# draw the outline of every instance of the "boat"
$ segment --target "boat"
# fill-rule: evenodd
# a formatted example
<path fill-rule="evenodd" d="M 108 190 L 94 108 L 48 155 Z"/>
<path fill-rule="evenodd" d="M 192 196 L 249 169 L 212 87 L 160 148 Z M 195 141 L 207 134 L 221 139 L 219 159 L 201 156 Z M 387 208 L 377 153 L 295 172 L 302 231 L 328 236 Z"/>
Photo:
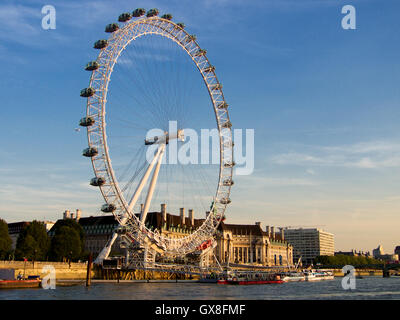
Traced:
<path fill-rule="evenodd" d="M 213 273 L 209 274 L 207 274 L 201 277 L 198 282 L 203 283 L 217 283 L 219 279 L 218 279 L 217 275 L 216 275 Z"/>
<path fill-rule="evenodd" d="M 300 272 L 288 271 L 290 272 L 285 272 L 280 274 L 281 278 L 284 282 L 296 282 L 305 281 L 305 274 Z"/>
<path fill-rule="evenodd" d="M 221 282 L 221 284 L 242 285 L 266 284 L 279 284 L 284 282 L 281 278 L 279 274 L 267 273 L 237 273 L 239 274 L 234 274 L 226 279 L 225 281 Z"/>
<path fill-rule="evenodd" d="M 333 280 L 334 278 L 333 272 L 329 271 L 312 270 L 308 270 L 304 272 L 305 276 L 305 281 L 314 281 L 329 280 Z"/>
<path fill-rule="evenodd" d="M 0 280 L 0 289 L 29 288 L 40 288 L 42 282 L 38 279 L 30 279 L 28 280 Z"/>

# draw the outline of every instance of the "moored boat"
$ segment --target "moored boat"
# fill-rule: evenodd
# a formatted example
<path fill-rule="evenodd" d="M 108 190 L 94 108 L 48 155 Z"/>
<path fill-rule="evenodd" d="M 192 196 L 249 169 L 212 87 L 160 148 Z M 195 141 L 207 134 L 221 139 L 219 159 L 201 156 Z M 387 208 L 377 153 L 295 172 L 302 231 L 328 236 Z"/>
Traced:
<path fill-rule="evenodd" d="M 334 278 L 334 276 L 332 272 L 328 271 L 310 270 L 308 270 L 304 272 L 305 276 L 305 281 L 314 281 L 329 280 L 333 280 Z"/>
<path fill-rule="evenodd" d="M 41 285 L 41 281 L 38 279 L 34 279 L 30 280 L 0 280 L 0 289 L 29 288 L 39 288 Z"/>
<path fill-rule="evenodd" d="M 241 274 L 233 275 L 225 280 L 223 284 L 243 285 L 266 284 L 279 284 L 284 282 L 281 278 L 279 274 L 265 273 L 243 273 Z"/>
<path fill-rule="evenodd" d="M 285 282 L 296 282 L 305 281 L 305 276 L 303 273 L 297 272 L 284 272 L 286 273 L 281 273 L 281 279 Z"/>

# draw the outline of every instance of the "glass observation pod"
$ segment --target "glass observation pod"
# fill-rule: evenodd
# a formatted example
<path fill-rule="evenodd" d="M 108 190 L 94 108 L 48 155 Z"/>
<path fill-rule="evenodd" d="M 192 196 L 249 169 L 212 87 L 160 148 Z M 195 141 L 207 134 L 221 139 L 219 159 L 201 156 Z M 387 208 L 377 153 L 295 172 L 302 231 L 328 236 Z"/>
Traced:
<path fill-rule="evenodd" d="M 118 21 L 121 22 L 126 22 L 130 20 L 131 20 L 132 16 L 130 13 L 123 13 L 119 16 Z"/>
<path fill-rule="evenodd" d="M 159 14 L 159 10 L 155 8 L 154 8 L 152 9 L 151 9 L 148 11 L 146 16 L 149 17 L 157 16 Z"/>
<path fill-rule="evenodd" d="M 92 125 L 96 122 L 95 121 L 92 117 L 87 116 L 85 117 L 80 119 L 79 124 L 80 126 L 87 127 Z"/>
<path fill-rule="evenodd" d="M 196 57 L 205 55 L 207 52 L 206 50 L 202 49 L 201 49 L 195 53 L 194 56 L 196 56 Z"/>
<path fill-rule="evenodd" d="M 228 108 L 228 104 L 226 102 L 222 102 L 216 107 L 219 109 L 227 109 Z"/>
<path fill-rule="evenodd" d="M 82 97 L 90 97 L 94 95 L 95 94 L 95 90 L 93 88 L 89 87 L 90 88 L 85 88 L 81 90 L 80 95 Z"/>
<path fill-rule="evenodd" d="M 95 186 L 101 186 L 105 184 L 106 182 L 105 178 L 101 177 L 95 177 L 90 180 L 90 185 Z"/>
<path fill-rule="evenodd" d="M 234 160 L 233 162 L 228 162 L 224 164 L 224 167 L 229 168 L 229 167 L 233 167 L 235 164 Z"/>
<path fill-rule="evenodd" d="M 215 67 L 214 66 L 210 66 L 206 68 L 202 71 L 207 72 L 214 72 L 215 71 Z"/>
<path fill-rule="evenodd" d="M 103 39 L 96 41 L 94 45 L 94 48 L 97 49 L 101 49 L 105 48 L 108 44 L 108 41 L 104 39 Z"/>
<path fill-rule="evenodd" d="M 110 23 L 112 24 L 108 24 L 105 28 L 105 32 L 110 33 L 112 33 L 118 30 L 119 29 L 119 25 L 116 23 Z"/>
<path fill-rule="evenodd" d="M 146 12 L 147 11 L 143 8 L 137 8 L 139 9 L 135 9 L 132 14 L 133 17 L 138 17 L 143 16 Z"/>
<path fill-rule="evenodd" d="M 229 121 L 228 121 L 223 124 L 222 125 L 223 128 L 231 128 L 232 126 L 231 122 Z"/>
<path fill-rule="evenodd" d="M 228 198 L 222 198 L 219 202 L 222 204 L 227 204 L 231 203 L 231 200 Z"/>
<path fill-rule="evenodd" d="M 186 39 L 186 43 L 188 43 L 192 41 L 195 41 L 197 39 L 195 35 L 188 35 Z"/>
<path fill-rule="evenodd" d="M 170 14 L 165 14 L 160 17 L 167 20 L 172 20 L 172 15 Z"/>
<path fill-rule="evenodd" d="M 211 86 L 212 91 L 213 90 L 218 90 L 222 89 L 222 84 L 218 83 Z"/>
<path fill-rule="evenodd" d="M 90 62 L 86 64 L 85 69 L 85 70 L 89 71 L 93 71 L 98 69 L 100 66 L 98 62 L 96 61 L 90 61 Z"/>
<path fill-rule="evenodd" d="M 105 204 L 101 207 L 101 211 L 102 211 L 106 213 L 110 213 L 116 210 L 116 206 L 113 204 Z"/>
<path fill-rule="evenodd" d="M 226 186 L 232 186 L 234 184 L 233 180 L 229 179 L 227 179 L 223 181 L 223 185 Z"/>
<path fill-rule="evenodd" d="M 97 155 L 98 153 L 98 152 L 97 148 L 93 147 L 89 147 L 85 149 L 84 148 L 82 155 L 86 157 L 92 157 Z"/>
<path fill-rule="evenodd" d="M 185 28 L 185 24 L 181 22 L 177 23 L 177 25 L 178 26 L 183 29 Z"/>

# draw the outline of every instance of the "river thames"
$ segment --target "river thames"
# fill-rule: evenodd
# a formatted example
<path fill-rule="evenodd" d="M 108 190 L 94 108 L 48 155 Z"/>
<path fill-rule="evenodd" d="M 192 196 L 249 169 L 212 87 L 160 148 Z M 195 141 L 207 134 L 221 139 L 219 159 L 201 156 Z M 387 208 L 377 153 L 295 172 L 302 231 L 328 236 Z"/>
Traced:
<path fill-rule="evenodd" d="M 81 284 L 72 286 L 57 286 L 55 290 L 33 289 L 22 289 L 0 290 L 0 300 L 7 300 L 136 300 L 265 300 L 347 300 L 351 299 L 362 300 L 400 300 L 400 278 L 366 277 L 362 279 L 356 279 L 356 290 L 344 290 L 341 284 L 342 278 L 317 282 L 301 282 L 276 284 L 241 286 L 193 283 L 109 283 L 94 283 L 88 288 Z"/>

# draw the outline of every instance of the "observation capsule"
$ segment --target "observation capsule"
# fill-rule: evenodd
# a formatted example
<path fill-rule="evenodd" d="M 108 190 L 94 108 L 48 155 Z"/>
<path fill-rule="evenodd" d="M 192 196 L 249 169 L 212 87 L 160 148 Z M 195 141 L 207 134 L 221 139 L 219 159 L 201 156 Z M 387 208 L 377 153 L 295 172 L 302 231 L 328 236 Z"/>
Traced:
<path fill-rule="evenodd" d="M 106 181 L 105 178 L 101 177 L 95 177 L 90 180 L 90 185 L 95 186 L 100 186 L 104 185 Z"/>
<path fill-rule="evenodd" d="M 155 8 L 154 8 L 152 9 L 151 9 L 148 11 L 146 16 L 149 17 L 157 16 L 159 14 L 159 10 Z"/>
<path fill-rule="evenodd" d="M 210 67 L 206 67 L 203 71 L 209 73 L 210 72 L 214 72 L 215 71 L 215 67 L 213 66 L 208 66 Z"/>
<path fill-rule="evenodd" d="M 79 122 L 79 125 L 85 127 L 87 127 L 93 125 L 95 122 L 94 118 L 89 116 L 88 116 L 81 118 Z"/>
<path fill-rule="evenodd" d="M 172 15 L 170 14 L 165 14 L 160 17 L 167 20 L 172 20 Z"/>
<path fill-rule="evenodd" d="M 218 84 L 215 84 L 211 86 L 211 90 L 218 90 L 222 89 L 222 84 L 220 83 L 216 83 Z"/>
<path fill-rule="evenodd" d="M 200 49 L 193 55 L 197 57 L 198 56 L 202 56 L 206 54 L 207 52 L 207 51 L 203 49 Z"/>
<path fill-rule="evenodd" d="M 110 213 L 116 210 L 116 206 L 113 204 L 105 204 L 101 207 L 101 211 L 102 211 L 106 213 Z"/>
<path fill-rule="evenodd" d="M 226 121 L 223 125 L 222 123 L 222 127 L 225 128 L 231 128 L 232 126 L 231 122 L 230 121 Z"/>
<path fill-rule="evenodd" d="M 230 168 L 234 166 L 235 166 L 235 162 L 233 161 L 231 162 L 226 162 L 224 165 L 225 168 Z"/>
<path fill-rule="evenodd" d="M 89 147 L 85 149 L 84 149 L 82 153 L 83 156 L 88 157 L 92 157 L 97 155 L 98 153 L 98 152 L 97 148 L 93 147 Z"/>
<path fill-rule="evenodd" d="M 116 23 L 110 23 L 112 24 L 108 24 L 105 28 L 105 32 L 110 33 L 112 33 L 118 30 L 119 29 L 119 25 Z"/>
<path fill-rule="evenodd" d="M 100 40 L 99 40 L 95 42 L 94 47 L 96 49 L 101 49 L 105 48 L 108 44 L 108 41 L 104 39 Z"/>
<path fill-rule="evenodd" d="M 194 35 L 188 35 L 187 38 L 186 42 L 196 41 L 194 40 L 196 40 L 196 36 Z"/>
<path fill-rule="evenodd" d="M 178 25 L 176 26 L 178 26 L 183 29 L 185 28 L 185 24 L 181 22 L 176 24 Z"/>
<path fill-rule="evenodd" d="M 134 17 L 138 17 L 143 16 L 146 12 L 147 11 L 143 8 L 139 8 L 135 9 L 132 13 L 133 18 Z"/>
<path fill-rule="evenodd" d="M 231 203 L 231 200 L 228 198 L 223 198 L 218 201 L 222 204 L 227 204 Z"/>
<path fill-rule="evenodd" d="M 223 185 L 226 186 L 232 186 L 234 183 L 232 179 L 227 179 L 223 181 Z"/>
<path fill-rule="evenodd" d="M 222 102 L 218 104 L 217 107 L 219 109 L 227 109 L 228 108 L 228 104 L 226 102 Z"/>
<path fill-rule="evenodd" d="M 85 67 L 85 70 L 89 71 L 93 71 L 98 69 L 100 66 L 98 62 L 96 61 L 92 61 L 88 63 L 87 63 Z"/>
<path fill-rule="evenodd" d="M 94 95 L 95 93 L 95 89 L 94 89 L 90 87 L 86 88 L 85 88 L 81 90 L 80 95 L 82 97 L 90 97 Z"/>
<path fill-rule="evenodd" d="M 121 22 L 126 22 L 130 20 L 131 20 L 132 17 L 131 13 L 123 13 L 119 16 L 118 21 Z"/>

